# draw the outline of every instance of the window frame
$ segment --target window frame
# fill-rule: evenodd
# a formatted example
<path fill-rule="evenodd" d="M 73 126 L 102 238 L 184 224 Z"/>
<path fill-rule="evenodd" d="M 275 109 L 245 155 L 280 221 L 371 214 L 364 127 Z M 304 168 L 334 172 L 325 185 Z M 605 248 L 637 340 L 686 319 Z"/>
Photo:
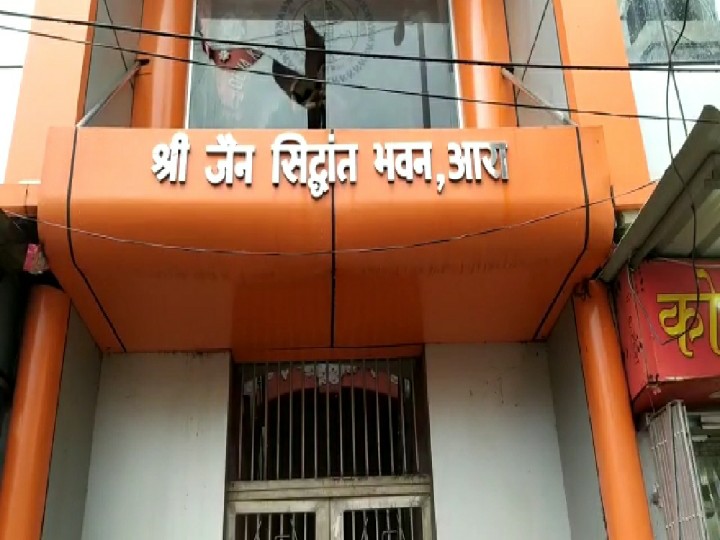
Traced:
<path fill-rule="evenodd" d="M 188 57 L 190 60 L 187 71 L 187 81 L 185 95 L 185 109 L 183 125 L 183 130 L 196 129 L 201 128 L 191 128 L 189 124 L 192 90 L 193 72 L 196 66 L 193 62 L 196 61 L 194 54 L 195 49 L 194 44 L 195 40 L 188 40 Z M 450 38 L 450 60 L 458 60 L 458 52 L 457 35 L 455 21 L 454 3 L 453 0 L 437 0 L 438 9 L 444 9 L 448 15 Z M 456 98 L 462 98 L 462 89 L 460 81 L 459 64 L 452 64 L 453 76 L 453 80 L 452 89 Z M 455 99 L 456 111 L 457 129 L 463 129 L 465 126 L 465 121 L 463 103 L 461 99 Z M 199 0 L 193 0 L 191 25 L 190 26 L 190 33 L 195 36 L 197 20 L 197 9 Z M 231 129 L 267 129 L 265 128 L 248 128 L 239 127 Z"/>

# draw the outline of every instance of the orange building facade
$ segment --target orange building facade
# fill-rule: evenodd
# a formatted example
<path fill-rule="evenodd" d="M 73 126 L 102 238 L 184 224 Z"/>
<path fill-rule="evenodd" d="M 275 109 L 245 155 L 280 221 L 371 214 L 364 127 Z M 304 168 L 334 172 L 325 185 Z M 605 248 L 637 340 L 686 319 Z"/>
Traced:
<path fill-rule="evenodd" d="M 515 68 L 512 73 L 571 113 L 564 124 L 532 104 L 496 63 L 624 66 L 627 60 L 616 1 L 552 0 L 525 13 L 503 1 L 406 2 L 396 9 L 379 2 L 249 2 L 246 12 L 229 2 L 146 0 L 122 9 L 109 0 L 39 1 L 30 41 L 5 185 L 0 185 L 0 206 L 13 219 L 34 223 L 54 284 L 34 284 L 28 298 L 0 497 L 0 539 L 149 537 L 244 538 L 266 537 L 397 538 L 591 538 L 589 530 L 621 540 L 653 538 L 619 342 L 607 289 L 593 278 L 612 250 L 616 212 L 639 209 L 652 192 L 638 120 L 580 111 L 637 111 L 628 72 Z M 304 83 L 302 72 L 325 82 L 320 113 L 288 99 L 288 85 Z M 314 71 L 308 48 L 315 32 L 323 39 L 322 71 Z M 247 69 L 222 69 L 239 56 L 254 64 Z M 113 97 L 98 114 L 77 124 L 109 94 Z M 81 363 L 97 380 L 82 387 Z M 280 78 L 278 64 L 296 72 Z M 411 358 L 416 379 L 403 370 Z M 492 66 L 452 61 L 488 60 Z M 128 71 L 127 84 L 111 92 Z M 92 413 L 79 401 L 87 393 Z M 161 33 L 196 36 L 191 41 Z"/>

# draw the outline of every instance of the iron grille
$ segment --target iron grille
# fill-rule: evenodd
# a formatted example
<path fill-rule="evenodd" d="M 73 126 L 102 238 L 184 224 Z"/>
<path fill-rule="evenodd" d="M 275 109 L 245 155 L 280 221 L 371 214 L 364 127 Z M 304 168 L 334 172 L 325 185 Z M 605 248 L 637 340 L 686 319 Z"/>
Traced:
<path fill-rule="evenodd" d="M 686 408 L 682 402 L 675 401 L 668 404 L 656 414 L 650 417 L 648 424 L 654 462 L 658 478 L 658 490 L 660 506 L 664 515 L 668 540 L 706 540 L 707 531 L 691 438 Z"/>
<path fill-rule="evenodd" d="M 419 362 L 413 359 L 374 359 L 342 362 L 286 362 L 255 364 L 240 364 L 236 366 L 230 437 L 229 481 L 273 481 L 277 480 L 403 476 L 425 473 L 428 469 L 427 448 L 423 446 L 426 430 L 426 408 L 419 396 L 424 395 L 424 388 L 419 388 Z"/>

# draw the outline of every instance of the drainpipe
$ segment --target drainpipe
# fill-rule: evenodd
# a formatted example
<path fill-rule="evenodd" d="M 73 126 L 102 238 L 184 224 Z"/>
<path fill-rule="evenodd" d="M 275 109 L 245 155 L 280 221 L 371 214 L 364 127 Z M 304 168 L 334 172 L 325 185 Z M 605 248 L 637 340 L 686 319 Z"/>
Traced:
<path fill-rule="evenodd" d="M 59 393 L 67 327 L 70 311 L 70 301 L 65 293 L 49 285 L 37 285 L 31 289 L 22 336 L 16 382 L 9 428 L 6 454 L 0 491 L 0 540 L 40 540 L 49 472 L 56 412 Z"/>
<path fill-rule="evenodd" d="M 653 536 L 636 438 L 636 434 L 617 334 L 606 287 L 600 281 L 591 281 L 574 295 L 573 301 L 578 338 L 580 349 L 601 494 L 609 540 L 653 540 Z"/>

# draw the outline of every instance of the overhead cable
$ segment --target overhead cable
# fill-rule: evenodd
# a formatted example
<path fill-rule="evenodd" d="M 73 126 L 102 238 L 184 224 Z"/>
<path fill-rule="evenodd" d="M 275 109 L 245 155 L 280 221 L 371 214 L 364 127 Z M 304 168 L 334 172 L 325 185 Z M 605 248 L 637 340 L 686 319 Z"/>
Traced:
<path fill-rule="evenodd" d="M 321 49 L 274 43 L 253 42 L 163 31 L 127 25 L 122 25 L 34 14 L 29 14 L 6 10 L 0 10 L 0 16 L 14 17 L 39 21 L 119 31 L 164 38 L 179 39 L 195 42 L 211 41 L 216 44 L 227 45 L 238 47 L 250 47 L 300 52 L 322 51 L 329 55 L 379 59 L 386 60 L 398 60 L 420 62 L 505 68 L 544 69 L 582 71 L 614 71 L 618 72 L 639 71 L 669 71 L 666 66 L 655 63 L 635 63 L 631 65 L 582 65 L 525 63 L 440 57 L 423 57 L 417 56 L 330 49 Z M 705 61 L 692 61 L 678 64 L 687 72 L 701 72 L 705 73 L 720 72 L 717 62 Z"/>
<path fill-rule="evenodd" d="M 499 101 L 414 91 L 386 88 L 340 81 L 327 80 L 303 76 L 286 76 L 291 79 L 319 83 L 324 83 L 330 86 L 340 87 L 414 97 L 423 97 L 439 100 L 532 110 L 556 111 L 571 114 L 646 120 L 682 122 L 686 120 L 680 117 L 633 113 L 625 113 L 609 111 L 550 106 Z M 68 42 L 100 48 L 132 53 L 145 57 L 179 62 L 204 67 L 216 68 L 215 64 L 202 61 L 146 51 L 138 49 L 77 39 L 26 29 L 0 25 L 0 30 L 14 31 L 64 42 Z M 245 73 L 268 77 L 283 76 L 256 69 L 236 69 Z M 693 119 L 695 123 L 717 124 L 717 120 Z"/>

